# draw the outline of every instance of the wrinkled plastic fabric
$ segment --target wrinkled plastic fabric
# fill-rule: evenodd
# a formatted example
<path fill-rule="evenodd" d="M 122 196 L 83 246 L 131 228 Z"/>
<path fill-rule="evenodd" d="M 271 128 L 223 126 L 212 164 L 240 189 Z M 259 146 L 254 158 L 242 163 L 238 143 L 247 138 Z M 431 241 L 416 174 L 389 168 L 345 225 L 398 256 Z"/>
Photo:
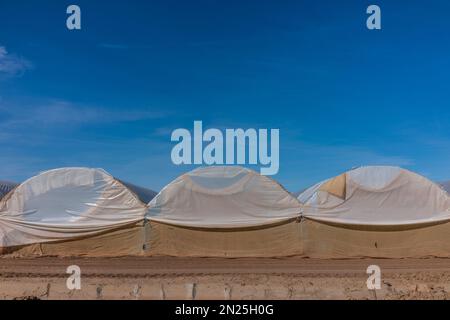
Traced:
<path fill-rule="evenodd" d="M 120 180 L 118 181 L 120 182 L 137 196 L 141 202 L 146 204 L 150 202 L 157 194 L 158 193 L 154 191 L 140 186 L 135 185 L 131 183 Z"/>
<path fill-rule="evenodd" d="M 448 194 L 436 184 L 421 176 L 406 170 L 395 167 L 376 166 L 374 167 L 362 167 L 345 173 L 345 197 L 341 198 L 325 190 L 324 186 L 330 179 L 318 184 L 300 194 L 298 198 L 304 205 L 303 215 L 308 218 L 328 222 L 344 224 L 381 226 L 425 224 L 450 221 L 450 200 Z"/>
<path fill-rule="evenodd" d="M 122 184 L 104 171 L 99 169 L 75 168 L 65 168 L 45 172 L 30 179 L 21 184 L 0 202 L 0 247 L 5 247 L 64 240 L 88 236 L 118 228 L 144 219 L 146 206 Z"/>
<path fill-rule="evenodd" d="M 301 211 L 301 206 L 297 199 L 292 196 L 277 183 L 273 180 L 250 170 L 240 167 L 208 167 L 198 169 L 179 177 L 163 189 L 150 203 L 146 218 L 154 221 L 183 226 L 211 228 L 234 228 L 264 225 L 298 217 Z"/>

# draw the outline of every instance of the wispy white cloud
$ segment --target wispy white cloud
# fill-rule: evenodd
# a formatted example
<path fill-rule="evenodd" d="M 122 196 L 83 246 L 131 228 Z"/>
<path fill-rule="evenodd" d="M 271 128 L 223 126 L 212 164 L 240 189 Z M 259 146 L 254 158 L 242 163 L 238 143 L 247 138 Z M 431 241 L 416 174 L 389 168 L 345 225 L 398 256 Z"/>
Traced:
<path fill-rule="evenodd" d="M 115 164 L 124 166 L 142 152 L 159 150 L 166 147 L 165 143 L 152 140 L 146 135 L 144 129 L 147 124 L 159 123 L 163 118 L 167 118 L 172 113 L 160 109 L 125 106 L 121 108 L 113 107 L 96 106 L 57 99 L 9 98 L 0 99 L 0 144 L 4 153 L 0 156 L 0 178 L 21 181 L 43 170 L 57 167 L 74 166 L 103 167 L 107 169 Z M 135 122 L 143 122 L 137 126 L 144 130 L 123 135 L 119 131 L 134 127 Z M 121 128 L 117 131 L 103 130 L 112 126 Z M 66 150 L 71 150 L 71 156 L 67 156 Z M 88 134 L 84 134 L 84 130 L 90 130 Z M 148 125 L 149 131 L 154 126 Z"/>
<path fill-rule="evenodd" d="M 52 99 L 44 102 L 36 103 L 24 103 L 19 106 L 15 103 L 0 102 L 0 111 L 3 117 L 3 121 L 0 121 L 0 127 L 5 128 L 43 126 L 74 125 L 129 122 L 164 118 L 169 114 L 167 111 L 153 110 L 155 109 L 133 108 L 128 107 L 121 109 L 114 109 L 73 103 L 68 101 Z"/>
<path fill-rule="evenodd" d="M 38 173 L 45 164 L 43 160 L 37 157 L 30 155 L 26 155 L 8 152 L 8 154 L 0 155 L 0 179 L 3 180 L 18 182 L 21 182 L 30 177 Z"/>
<path fill-rule="evenodd" d="M 159 127 L 153 130 L 153 131 L 151 134 L 152 136 L 157 137 L 170 137 L 173 131 L 178 128 L 174 127 Z"/>
<path fill-rule="evenodd" d="M 32 68 L 32 63 L 26 59 L 17 55 L 9 53 L 4 46 L 0 46 L 0 74 L 12 76 L 20 76 L 26 71 Z"/>

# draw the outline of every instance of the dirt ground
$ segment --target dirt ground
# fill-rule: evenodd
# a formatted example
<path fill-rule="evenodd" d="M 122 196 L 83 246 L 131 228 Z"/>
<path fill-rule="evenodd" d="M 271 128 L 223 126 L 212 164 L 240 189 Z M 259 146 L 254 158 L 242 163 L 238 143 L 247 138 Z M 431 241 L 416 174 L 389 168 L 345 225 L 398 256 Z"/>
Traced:
<path fill-rule="evenodd" d="M 380 259 L 319 260 L 292 257 L 272 259 L 263 258 L 239 259 L 156 257 L 92 258 L 46 258 L 22 259 L 0 258 L 0 299 L 7 299 L 446 299 L 450 297 L 450 259 Z M 381 290 L 368 290 L 366 282 L 369 276 L 366 272 L 368 265 L 378 265 L 381 270 Z M 81 268 L 81 290 L 68 290 L 66 283 L 70 275 L 66 273 L 67 267 L 75 264 Z"/>

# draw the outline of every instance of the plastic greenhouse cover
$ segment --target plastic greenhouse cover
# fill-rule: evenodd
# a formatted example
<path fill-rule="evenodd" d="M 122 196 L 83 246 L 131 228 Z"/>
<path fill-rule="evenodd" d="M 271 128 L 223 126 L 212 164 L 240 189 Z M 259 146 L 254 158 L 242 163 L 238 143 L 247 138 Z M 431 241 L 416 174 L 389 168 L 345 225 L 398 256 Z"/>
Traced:
<path fill-rule="evenodd" d="M 73 168 L 62 168 L 48 171 L 35 176 L 21 184 L 12 192 L 0 202 L 0 247 L 14 246 L 42 242 L 55 241 L 87 236 L 143 220 L 145 212 L 145 205 L 121 183 L 101 169 Z"/>
<path fill-rule="evenodd" d="M 197 169 L 181 176 L 167 186 L 150 202 L 147 214 L 147 219 L 176 225 L 209 228 L 236 228 L 269 224 L 298 217 L 301 212 L 301 204 L 276 182 L 251 170 L 240 167 L 222 166 L 224 167 L 210 167 Z"/>
<path fill-rule="evenodd" d="M 419 175 L 397 167 L 377 166 L 373 167 L 362 167 L 345 173 L 345 198 L 341 199 L 321 188 L 322 182 L 307 190 L 299 196 L 304 205 L 304 216 L 313 219 L 337 223 L 359 225 L 378 225 L 383 226 L 421 224 L 444 222 L 450 220 L 450 199 L 446 192 L 433 182 Z"/>

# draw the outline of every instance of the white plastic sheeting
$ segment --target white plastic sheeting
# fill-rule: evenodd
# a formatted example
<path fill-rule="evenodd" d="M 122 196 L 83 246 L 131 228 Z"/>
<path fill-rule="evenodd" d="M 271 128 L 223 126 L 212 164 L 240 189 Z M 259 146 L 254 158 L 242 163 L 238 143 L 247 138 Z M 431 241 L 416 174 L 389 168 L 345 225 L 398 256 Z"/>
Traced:
<path fill-rule="evenodd" d="M 304 216 L 313 219 L 337 223 L 359 225 L 377 225 L 381 226 L 423 224 L 450 221 L 450 199 L 445 191 L 441 189 L 438 185 L 419 175 L 397 167 L 373 166 L 371 167 L 362 167 L 345 173 L 344 184 L 340 186 L 345 192 L 344 197 L 339 197 L 328 189 L 332 187 L 324 187 L 334 180 L 332 179 L 326 180 L 304 191 L 298 198 L 304 205 Z"/>
<path fill-rule="evenodd" d="M 0 247 L 4 247 L 63 240 L 91 235 L 143 220 L 145 213 L 145 205 L 121 183 L 101 169 L 75 168 L 63 168 L 45 172 L 30 179 L 21 184 L 0 202 Z"/>
<path fill-rule="evenodd" d="M 215 166 L 197 169 L 181 176 L 165 187 L 150 203 L 146 217 L 150 220 L 184 226 L 211 228 L 222 228 L 255 226 L 273 223 L 298 217 L 301 211 L 301 204 L 276 182 L 251 170 L 240 167 Z"/>
<path fill-rule="evenodd" d="M 131 183 L 120 180 L 119 181 L 126 187 L 131 191 L 138 197 L 140 201 L 146 204 L 150 202 L 157 194 L 158 193 L 154 191 Z"/>

